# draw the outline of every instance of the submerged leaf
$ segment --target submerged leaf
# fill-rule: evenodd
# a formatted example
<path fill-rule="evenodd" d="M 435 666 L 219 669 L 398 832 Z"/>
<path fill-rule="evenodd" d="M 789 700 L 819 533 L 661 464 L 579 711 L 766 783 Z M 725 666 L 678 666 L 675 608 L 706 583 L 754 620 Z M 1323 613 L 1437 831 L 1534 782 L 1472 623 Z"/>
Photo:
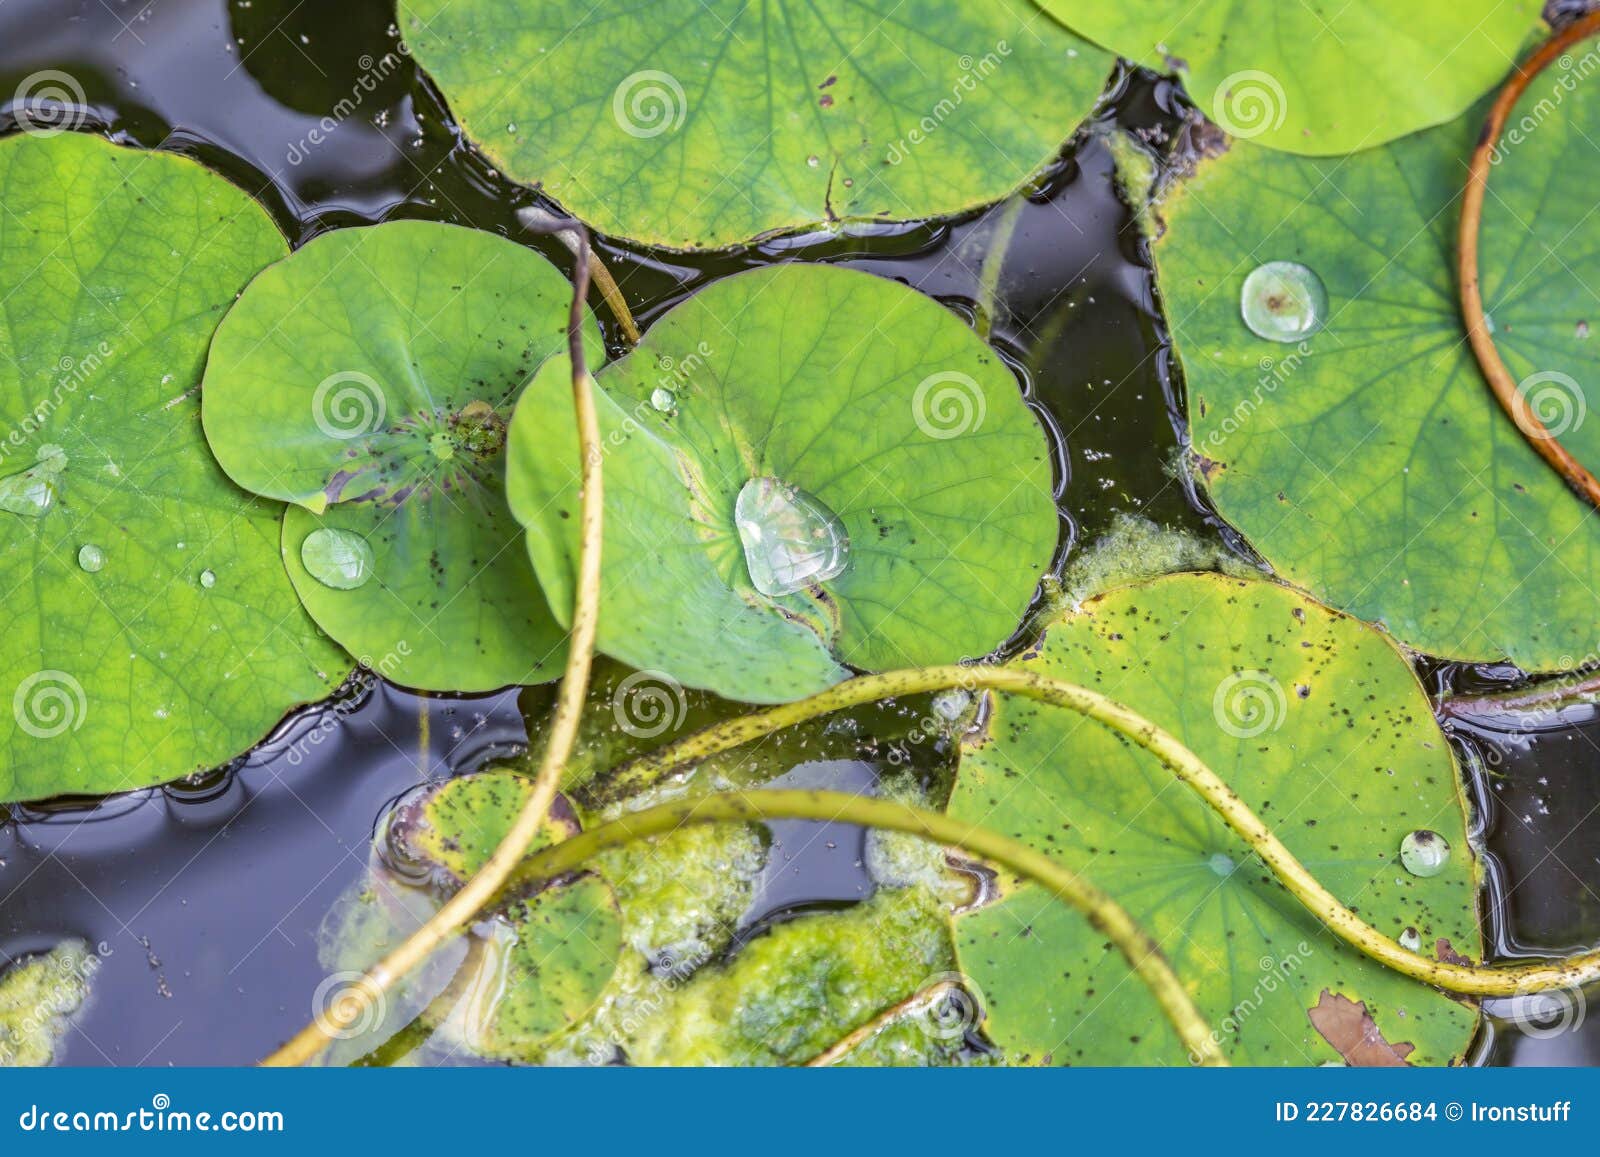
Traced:
<path fill-rule="evenodd" d="M 475 945 L 450 988 L 451 1006 L 442 1026 L 476 1052 L 490 1056 L 516 1055 L 577 1023 L 602 994 L 622 956 L 621 916 L 611 887 L 602 877 L 586 872 L 525 887 L 499 907 L 487 924 L 474 932 Z M 530 779 L 504 771 L 489 771 L 448 780 L 393 812 L 386 838 L 390 854 L 413 871 L 450 891 L 476 873 L 505 836 L 532 790 Z M 560 798 L 530 852 L 568 836 L 577 826 Z"/>
<path fill-rule="evenodd" d="M 283 514 L 283 560 L 306 609 L 337 641 L 404 685 L 435 690 L 476 691 L 552 678 L 564 662 L 565 641 L 539 590 L 504 497 L 506 426 L 524 382 L 550 354 L 564 349 L 571 287 L 541 255 L 492 234 L 437 223 L 399 222 L 323 234 L 254 281 L 218 329 L 205 377 L 205 431 L 219 460 L 235 481 L 258 494 L 296 504 Z M 598 357 L 599 334 L 591 321 L 584 335 Z"/>
<path fill-rule="evenodd" d="M 857 1028 L 940 978 L 952 975 L 953 965 L 946 913 L 925 889 L 889 889 L 843 912 L 811 915 L 781 924 L 743 946 L 729 963 L 712 965 L 672 987 L 662 986 L 624 1046 L 630 1062 L 643 1065 L 765 1065 L 805 1063 Z M 914 1031 L 877 1056 L 878 1061 L 921 1064 L 947 1062 L 964 1043 L 965 1026 L 952 1027 L 926 1009 L 914 1008 L 904 1017 Z"/>
<path fill-rule="evenodd" d="M 349 667 L 298 606 L 276 553 L 280 506 L 245 495 L 219 470 L 202 437 L 196 393 L 212 329 L 247 281 L 287 248 L 265 212 L 234 186 L 178 155 L 132 151 L 77 133 L 45 138 L 25 134 L 0 141 L 0 278 L 10 294 L 0 329 L 0 577 L 12 623 L 0 638 L 0 704 L 12 714 L 0 732 L 0 800 L 33 799 L 69 792 L 101 793 L 147 786 L 222 764 L 259 740 L 288 710 L 329 693 Z"/>
<path fill-rule="evenodd" d="M 1026 0 L 924 0 L 911 10 L 894 0 L 822 0 L 770 7 L 741 0 L 598 0 L 579 9 L 558 0 L 405 0 L 400 9 L 407 42 L 441 88 L 455 116 L 502 171 L 545 190 L 600 232 L 679 249 L 733 245 L 767 234 L 860 219 L 912 220 L 962 212 L 1007 195 L 1050 161 L 1094 104 L 1113 59 L 1032 10 Z"/>
<path fill-rule="evenodd" d="M 89 995 L 91 979 L 101 960 L 81 941 L 69 939 L 46 953 L 12 962 L 0 972 L 0 1067 L 37 1067 L 50 1065 L 58 1059 L 58 1049 L 72 1017 L 79 1012 Z"/>
<path fill-rule="evenodd" d="M 1387 12 L 1382 6 L 1263 3 L 1246 6 L 1222 0 L 1142 0 L 1138 3 L 1109 3 L 1104 0 L 1037 0 L 1042 7 L 1078 33 L 1149 68 L 1180 74 L 1194 102 L 1230 134 L 1293 153 L 1331 156 L 1375 146 L 1456 117 L 1505 75 L 1520 45 L 1540 26 L 1541 0 L 1416 0 Z"/>
<path fill-rule="evenodd" d="M 1468 661 L 1512 660 L 1527 670 L 1563 667 L 1596 648 L 1594 596 L 1584 580 L 1600 547 L 1600 524 L 1527 443 L 1496 403 L 1473 359 L 1460 318 L 1452 260 L 1464 167 L 1481 122 L 1473 116 L 1353 157 L 1324 162 L 1242 147 L 1207 162 L 1166 204 L 1169 227 L 1155 254 L 1185 378 L 1193 447 L 1215 506 L 1282 575 L 1335 606 L 1386 626 L 1400 641 L 1425 652 Z M 1600 422 L 1586 419 L 1600 349 L 1586 337 L 1596 303 L 1584 273 L 1599 230 L 1592 218 L 1594 175 L 1600 171 L 1600 93 L 1581 83 L 1544 112 L 1527 102 L 1547 98 L 1536 84 L 1511 122 L 1539 121 L 1494 170 L 1483 223 L 1480 268 L 1496 343 L 1529 402 L 1580 462 L 1600 465 Z M 1241 292 L 1253 268 L 1280 259 L 1308 266 L 1326 288 L 1330 311 L 1324 327 L 1295 345 L 1257 338 L 1241 318 Z"/>
<path fill-rule="evenodd" d="M 621 660 L 745 702 L 781 701 L 821 689 L 844 676 L 843 664 L 870 669 L 949 661 L 987 653 L 1013 634 L 1054 551 L 1058 532 L 1046 438 L 1007 367 L 952 314 L 920 293 L 870 275 L 823 266 L 785 265 L 718 280 L 659 319 L 634 351 L 596 375 L 605 467 L 606 523 L 598 648 Z M 535 570 L 558 615 L 570 614 L 578 547 L 578 458 L 567 368 L 554 360 L 529 385 L 512 423 L 511 507 L 526 527 Z M 792 578 L 812 565 L 807 552 L 826 562 L 797 593 L 768 595 L 759 579 Z M 740 497 L 754 481 L 768 490 L 765 500 L 745 503 L 760 533 L 739 525 Z M 665 410 L 658 403 L 663 388 L 675 399 Z"/>
<path fill-rule="evenodd" d="M 1180 575 L 1107 593 L 1055 621 L 1023 667 L 1098 689 L 1169 731 L 1211 767 L 1333 892 L 1390 937 L 1416 927 L 1427 944 L 1442 936 L 1461 946 L 1478 944 L 1474 857 L 1456 854 L 1435 877 L 1410 876 L 1398 861 L 1403 835 L 1423 825 L 1468 848 L 1462 792 L 1450 750 L 1404 657 L 1379 633 L 1276 584 L 1210 575 Z M 1325 987 L 1359 997 L 1388 1038 L 1415 1043 L 1417 1064 L 1446 1064 L 1462 1055 L 1477 1025 L 1473 1009 L 1367 959 L 1337 939 L 1287 894 L 1236 835 L 1148 752 L 1076 713 L 1000 695 L 983 739 L 965 750 L 949 812 L 1014 836 L 1087 876 L 1116 899 L 1156 938 L 1234 1063 L 1300 1065 L 1336 1057 L 1305 1015 Z M 1146 988 L 1128 977 L 1125 959 L 1077 914 L 1031 885 L 1005 884 L 999 900 L 957 920 L 960 969 L 975 979 L 988 1000 L 987 1030 L 1013 1063 L 1184 1064 L 1188 1058 Z"/>

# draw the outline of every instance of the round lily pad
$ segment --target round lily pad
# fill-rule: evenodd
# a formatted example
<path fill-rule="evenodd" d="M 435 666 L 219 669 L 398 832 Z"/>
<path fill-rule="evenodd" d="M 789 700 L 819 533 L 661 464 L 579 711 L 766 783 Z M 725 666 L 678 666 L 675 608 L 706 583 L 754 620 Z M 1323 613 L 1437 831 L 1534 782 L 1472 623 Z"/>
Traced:
<path fill-rule="evenodd" d="M 504 497 L 506 431 L 513 406 L 528 376 L 552 353 L 565 348 L 571 285 L 539 254 L 494 235 L 440 223 L 400 222 L 324 234 L 255 280 L 219 328 L 206 372 L 204 428 L 218 459 L 240 486 L 295 505 L 282 519 L 283 559 L 303 603 L 320 625 L 347 649 L 405 685 L 435 690 L 476 691 L 552 678 L 564 662 L 565 638 L 541 595 Z M 592 323 L 585 333 L 597 358 L 603 347 Z"/>
<path fill-rule="evenodd" d="M 577 8 L 560 0 L 404 0 L 400 7 L 404 34 L 417 59 L 438 83 L 458 120 L 498 167 L 520 181 L 535 183 L 601 232 L 678 249 L 734 245 L 771 233 L 862 219 L 917 219 L 965 211 L 1006 196 L 1050 162 L 1093 106 L 1114 59 L 1043 16 L 1025 0 L 924 0 L 911 11 L 895 0 L 824 0 L 766 7 L 741 0 L 602 0 Z"/>
<path fill-rule="evenodd" d="M 1239 147 L 1204 163 L 1164 206 L 1169 226 L 1155 253 L 1186 383 L 1193 444 L 1203 479 L 1218 509 L 1281 574 L 1331 604 L 1387 627 L 1400 641 L 1426 652 L 1474 662 L 1512 659 L 1527 670 L 1569 667 L 1600 644 L 1587 576 L 1600 545 L 1600 521 L 1533 450 L 1495 401 L 1466 343 L 1454 274 L 1455 236 L 1464 169 L 1483 122 L 1475 116 L 1334 162 Z M 1496 344 L 1530 404 L 1579 461 L 1600 469 L 1600 422 L 1589 412 L 1600 348 L 1590 333 L 1600 314 L 1585 271 L 1600 228 L 1589 215 L 1600 167 L 1600 95 L 1580 83 L 1548 112 L 1537 112 L 1538 84 L 1513 114 L 1485 204 L 1480 261 L 1484 298 Z M 1325 288 L 1328 313 L 1322 327 L 1293 345 L 1258 337 L 1241 317 L 1241 295 L 1253 269 L 1276 260 L 1304 265 Z M 1536 132 L 1520 127 L 1537 114 Z"/>
<path fill-rule="evenodd" d="M 202 436 L 197 393 L 208 342 L 220 317 L 252 276 L 287 250 L 267 214 L 236 187 L 181 157 L 123 149 L 89 136 L 63 134 L 47 139 L 23 135 L 0 141 L 0 274 L 10 294 L 0 326 L 0 573 L 11 623 L 0 639 L 0 697 L 12 715 L 0 731 L 0 801 L 127 790 L 222 764 L 257 742 L 290 708 L 328 694 L 350 667 L 299 608 L 276 555 L 279 506 L 244 494 L 217 467 Z"/>
<path fill-rule="evenodd" d="M 1243 6 L 1223 0 L 1143 0 L 1136 4 L 1107 3 L 1103 0 L 1038 0 L 1041 6 L 1077 32 L 1115 52 L 1161 72 L 1178 72 L 1198 106 L 1230 134 L 1293 153 L 1330 156 L 1372 147 L 1456 117 L 1507 74 L 1521 45 L 1540 27 L 1541 0 L 1416 0 L 1402 9 L 1354 4 L 1285 3 Z"/>
<path fill-rule="evenodd" d="M 1110 592 L 1053 622 L 1023 667 L 1100 690 L 1168 730 L 1206 762 L 1329 888 L 1379 930 L 1397 939 L 1411 928 L 1426 951 L 1478 956 L 1477 869 L 1467 837 L 1461 784 L 1449 748 L 1405 659 L 1383 635 L 1275 583 L 1189 573 Z M 1365 1007 L 1376 1032 L 1411 1064 L 1447 1064 L 1463 1055 L 1478 1023 L 1473 1008 L 1368 960 L 1331 935 L 1266 872 L 1244 843 L 1149 753 L 1081 715 L 1000 695 L 982 740 L 964 749 L 950 814 L 1006 832 L 1081 872 L 1119 901 L 1158 941 L 1233 1063 L 1305 1065 L 1341 1060 L 1342 1034 L 1316 1009 Z M 1129 977 L 1125 960 L 1080 916 L 1031 885 L 1006 884 L 999 900 L 956 920 L 960 965 L 986 997 L 985 1029 L 1014 1063 L 1182 1065 L 1189 1059 L 1146 988 Z M 1415 876 L 1401 862 L 1402 842 L 1415 829 L 1430 829 L 1453 849 L 1437 875 Z"/>
<path fill-rule="evenodd" d="M 1056 546 L 1059 528 L 1046 437 L 1005 364 L 942 305 L 895 282 L 832 267 L 792 264 L 719 280 L 660 318 L 633 352 L 598 373 L 606 519 L 598 647 L 623 661 L 744 702 L 784 701 L 844 678 L 843 664 L 870 669 L 950 661 L 988 653 L 1015 632 Z M 509 494 L 541 582 L 558 616 L 570 613 L 578 545 L 578 449 L 566 367 L 552 360 L 528 387 L 512 424 Z M 810 574 L 794 593 L 766 593 L 769 579 Z"/>

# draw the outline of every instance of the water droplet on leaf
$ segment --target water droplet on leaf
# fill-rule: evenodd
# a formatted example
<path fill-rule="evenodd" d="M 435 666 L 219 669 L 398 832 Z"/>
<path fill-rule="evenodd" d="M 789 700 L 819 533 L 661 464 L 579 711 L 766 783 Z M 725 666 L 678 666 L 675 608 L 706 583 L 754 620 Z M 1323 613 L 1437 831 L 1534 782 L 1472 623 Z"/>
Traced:
<path fill-rule="evenodd" d="M 361 587 L 371 578 L 374 568 L 374 557 L 371 547 L 364 538 L 351 532 L 332 528 L 320 528 L 307 535 L 301 546 L 301 560 L 308 573 L 319 582 L 333 589 L 352 590 Z"/>
<path fill-rule="evenodd" d="M 1232 875 L 1236 868 L 1236 863 L 1228 854 L 1218 852 L 1212 855 L 1208 861 L 1210 869 L 1218 876 L 1225 879 Z"/>
<path fill-rule="evenodd" d="M 1450 856 L 1450 845 L 1439 833 L 1426 829 L 1418 829 L 1407 834 L 1401 842 L 1400 855 L 1402 864 L 1412 875 L 1424 878 L 1436 876 L 1444 870 Z"/>
<path fill-rule="evenodd" d="M 53 503 L 57 488 L 57 479 L 66 466 L 66 454 L 60 446 L 47 443 L 38 450 L 35 464 L 23 471 L 0 478 L 0 510 L 27 517 L 41 517 Z"/>
<path fill-rule="evenodd" d="M 660 412 L 669 414 L 675 411 L 677 403 L 677 397 L 673 391 L 664 387 L 656 387 L 650 395 L 650 401 L 653 408 Z"/>
<path fill-rule="evenodd" d="M 1272 261 L 1257 267 L 1246 277 L 1241 295 L 1241 313 L 1246 326 L 1259 337 L 1276 342 L 1291 343 L 1304 339 L 1319 330 L 1326 320 L 1329 308 L 1326 292 L 1318 275 L 1304 265 L 1286 261 Z"/>
<path fill-rule="evenodd" d="M 1416 927 L 1406 927 L 1398 938 L 1399 945 L 1409 951 L 1415 952 L 1421 948 L 1421 939 Z"/>
<path fill-rule="evenodd" d="M 80 547 L 77 556 L 78 564 L 83 571 L 91 573 L 97 572 L 102 569 L 105 559 L 104 552 L 95 544 L 85 544 Z"/>
<path fill-rule="evenodd" d="M 772 598 L 791 594 L 839 575 L 847 566 L 849 540 L 837 516 L 813 495 L 772 477 L 756 477 L 745 483 L 736 499 L 735 518 L 751 580 L 760 593 Z"/>
<path fill-rule="evenodd" d="M 216 583 L 216 575 L 211 569 L 204 569 L 199 576 L 199 581 L 202 587 L 209 589 L 214 587 Z"/>

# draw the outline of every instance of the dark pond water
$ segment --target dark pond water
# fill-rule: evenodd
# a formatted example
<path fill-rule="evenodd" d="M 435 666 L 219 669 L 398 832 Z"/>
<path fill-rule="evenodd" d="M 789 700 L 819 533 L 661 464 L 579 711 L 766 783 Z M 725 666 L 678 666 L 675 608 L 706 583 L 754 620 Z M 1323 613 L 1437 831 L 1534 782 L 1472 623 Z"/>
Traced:
<path fill-rule="evenodd" d="M 69 1041 L 65 1059 L 78 1065 L 247 1063 L 303 1024 L 318 979 L 317 930 L 333 901 L 363 873 L 373 826 L 391 801 L 426 780 L 475 768 L 526 738 L 515 695 L 426 699 L 380 684 L 289 720 L 273 739 L 213 784 L 43 809 L 20 809 L 0 826 L 0 961 L 75 935 L 108 951 L 92 1005 Z M 70 78 L 91 114 L 87 127 L 130 143 L 193 154 L 258 196 L 296 243 L 330 228 L 410 216 L 470 224 L 525 240 L 565 268 L 565 250 L 520 228 L 516 210 L 538 203 L 533 193 L 509 184 L 459 140 L 438 97 L 403 54 L 391 2 L 292 3 L 287 0 L 8 0 L 0 9 L 0 95 Z M 1141 233 L 1115 191 L 1109 150 L 1090 132 L 1021 206 L 1007 241 L 994 215 L 952 224 L 876 228 L 859 236 L 785 239 L 736 256 L 639 253 L 599 238 L 599 247 L 642 325 L 709 280 L 752 265 L 791 259 L 835 261 L 906 281 L 971 316 L 985 261 L 1002 260 L 995 337 L 1057 441 L 1065 552 L 1132 512 L 1235 548 L 1231 534 L 1168 468 L 1181 438 L 1181 406 Z M 1566 948 L 1600 939 L 1599 719 L 1587 708 L 1534 735 L 1487 725 L 1459 729 L 1483 811 L 1493 879 L 1485 923 L 1501 956 Z M 859 832 L 790 824 L 775 832 L 774 859 L 747 922 L 752 928 L 806 905 L 843 903 L 863 893 Z M 1180 130 L 1181 98 L 1164 80 L 1133 72 L 1117 75 L 1101 125 L 1119 123 L 1159 143 Z M 1600 1030 L 1535 1038 L 1496 1030 L 1482 1042 L 1482 1057 L 1501 1063 L 1600 1062 Z M 871 761 L 799 764 L 795 781 L 869 791 L 877 768 Z M 0 109 L 3 129 L 16 98 Z"/>

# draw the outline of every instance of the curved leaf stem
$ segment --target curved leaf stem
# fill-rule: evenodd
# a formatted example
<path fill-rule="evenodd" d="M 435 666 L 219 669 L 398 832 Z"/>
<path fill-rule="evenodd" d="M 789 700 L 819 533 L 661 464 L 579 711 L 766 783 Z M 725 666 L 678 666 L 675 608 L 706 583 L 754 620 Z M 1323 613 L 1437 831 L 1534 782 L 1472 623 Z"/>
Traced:
<path fill-rule="evenodd" d="M 559 227 L 573 231 L 581 245 L 574 272 L 574 292 L 568 320 L 568 344 L 582 465 L 581 542 L 569 652 L 545 749 L 530 795 L 509 830 L 482 867 L 412 935 L 352 984 L 349 1000 L 341 1000 L 262 1061 L 268 1065 L 301 1065 L 321 1052 L 337 1032 L 356 1022 L 387 991 L 474 918 L 518 866 L 540 828 L 559 785 L 560 775 L 576 741 L 581 713 L 587 694 L 597 625 L 603 517 L 602 454 L 591 377 L 585 359 L 582 330 L 588 289 L 589 243 L 582 224 L 564 220 Z"/>
<path fill-rule="evenodd" d="M 660 781 L 676 769 L 818 716 L 892 697 L 957 688 L 994 690 L 1065 708 L 1096 720 L 1154 754 L 1181 782 L 1190 788 L 1252 849 L 1290 894 L 1335 935 L 1377 962 L 1428 985 L 1463 995 L 1510 996 L 1547 988 L 1570 987 L 1600 981 L 1600 950 L 1545 962 L 1512 966 L 1475 966 L 1433 960 L 1406 949 L 1371 926 L 1325 888 L 1235 792 L 1185 745 L 1149 720 L 1096 691 L 1030 671 L 1001 667 L 946 666 L 904 670 L 855 677 L 806 699 L 757 712 L 707 728 L 623 766 L 617 776 L 599 787 L 601 802 L 613 802 Z"/>
<path fill-rule="evenodd" d="M 805 1062 L 805 1067 L 826 1067 L 834 1064 L 896 1020 L 910 1012 L 930 1005 L 946 993 L 962 987 L 956 980 L 946 979 L 931 984 L 879 1013 L 854 1029 L 824 1050 Z"/>
<path fill-rule="evenodd" d="M 350 1062 L 349 1067 L 391 1067 L 423 1044 L 433 1033 L 435 1026 L 445 1021 L 470 990 L 473 982 L 484 965 L 487 954 L 484 940 L 469 937 L 462 961 L 443 989 L 414 1017 L 391 1036 L 368 1052 Z"/>
<path fill-rule="evenodd" d="M 1495 397 L 1532 448 L 1584 499 L 1600 508 L 1600 482 L 1572 456 L 1544 424 L 1525 397 L 1498 353 L 1485 317 L 1479 277 L 1479 239 L 1484 198 L 1500 135 L 1515 104 L 1531 82 L 1569 47 L 1600 33 L 1600 10 L 1586 14 L 1552 36 L 1529 59 L 1520 64 L 1494 102 L 1469 161 L 1458 231 L 1458 276 L 1462 315 L 1470 346 Z"/>
<path fill-rule="evenodd" d="M 629 345 L 636 346 L 641 339 L 641 333 L 618 284 L 601 258 L 590 248 L 588 259 L 588 271 L 606 304 L 622 329 Z"/>
<path fill-rule="evenodd" d="M 975 314 L 974 328 L 979 337 L 986 342 L 990 340 L 995 323 L 1002 306 L 999 289 L 1001 273 L 1026 200 L 1022 194 L 1018 194 L 1001 206 L 995 213 L 995 224 L 989 240 L 989 251 L 981 265 Z"/>
<path fill-rule="evenodd" d="M 1087 880 L 1017 840 L 949 816 L 882 799 L 832 791 L 760 790 L 706 795 L 641 809 L 542 849 L 524 861 L 521 875 L 545 880 L 575 871 L 597 854 L 643 839 L 668 834 L 686 825 L 788 819 L 841 821 L 912 834 L 963 850 L 1034 881 L 1082 913 L 1091 925 L 1111 941 L 1151 992 L 1173 1026 L 1193 1063 L 1212 1066 L 1226 1065 L 1211 1030 L 1157 944 L 1118 903 Z"/>
<path fill-rule="evenodd" d="M 1512 690 L 1446 696 L 1438 700 L 1437 709 L 1440 713 L 1458 718 L 1472 718 L 1479 715 L 1547 711 L 1558 711 L 1565 707 L 1595 702 L 1600 695 L 1600 674 L 1592 673 L 1546 680 Z"/>

